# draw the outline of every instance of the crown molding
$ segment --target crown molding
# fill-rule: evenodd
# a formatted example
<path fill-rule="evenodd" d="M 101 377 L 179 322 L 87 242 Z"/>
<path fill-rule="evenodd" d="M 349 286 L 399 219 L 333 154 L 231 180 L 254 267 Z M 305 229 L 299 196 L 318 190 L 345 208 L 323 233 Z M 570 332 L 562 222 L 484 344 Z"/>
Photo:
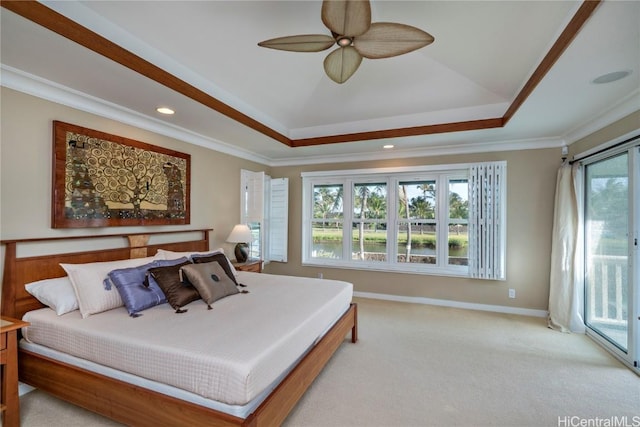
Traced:
<path fill-rule="evenodd" d="M 1 5 L 5 8 L 91 50 L 198 102 L 289 147 L 296 147 L 389 138 L 396 138 L 439 133 L 465 131 L 504 127 L 522 105 L 569 45 L 573 39 L 597 8 L 602 0 L 583 0 L 576 12 L 544 58 L 525 84 L 502 117 L 488 118 L 447 123 L 408 127 L 378 131 L 359 132 L 321 137 L 298 139 L 294 139 L 261 122 L 191 84 L 98 33 L 84 26 L 51 8 L 56 6 L 77 19 L 90 17 L 97 18 L 88 20 L 96 30 L 104 32 L 101 18 L 95 16 L 83 8 L 68 10 L 71 3 L 59 2 L 46 2 L 50 7 L 43 3 L 19 1 L 4 1 Z M 118 31 L 110 37 L 120 40 Z M 157 51 L 149 52 L 157 56 Z M 140 51 L 139 44 L 134 47 Z"/>
<path fill-rule="evenodd" d="M 469 144 L 450 144 L 444 143 L 416 149 L 412 149 L 322 156 L 314 155 L 293 157 L 281 159 L 268 158 L 236 147 L 225 142 L 196 133 L 184 128 L 173 125 L 67 87 L 2 64 L 0 64 L 0 85 L 12 89 L 53 102 L 153 132 L 182 141 L 271 167 L 296 166 L 359 161 L 370 161 L 409 158 L 457 154 L 464 154 L 554 148 L 559 148 L 577 141 L 638 110 L 640 103 L 640 90 L 636 90 L 611 108 L 593 119 L 563 135 L 533 139 L 516 139 L 500 141 L 491 141 Z"/>
<path fill-rule="evenodd" d="M 550 138 L 498 141 L 469 144 L 449 144 L 435 145 L 418 149 L 399 150 L 367 153 L 359 153 L 325 156 L 305 156 L 282 159 L 269 158 L 238 148 L 219 140 L 201 135 L 184 128 L 169 124 L 118 105 L 5 65 L 0 63 L 0 84 L 5 87 L 53 102 L 173 138 L 271 167 L 351 162 L 356 161 L 387 160 L 391 158 L 408 158 L 441 155 L 536 149 L 561 147 L 564 143 L 564 139 L 555 137 Z"/>
<path fill-rule="evenodd" d="M 615 122 L 623 118 L 640 110 L 640 89 L 636 89 L 610 108 L 575 127 L 564 135 L 563 139 L 570 145 L 589 135 L 594 133 Z"/>
<path fill-rule="evenodd" d="M 272 160 L 269 166 L 276 167 L 338 163 L 361 161 L 371 161 L 410 158 L 449 155 L 469 154 L 493 152 L 515 151 L 536 149 L 559 148 L 565 145 L 564 139 L 557 137 L 498 141 L 465 144 L 448 144 L 436 145 L 425 148 L 374 152 L 370 153 L 359 153 L 325 156 L 316 155 L 304 157 L 289 158 L 280 160 Z"/>
<path fill-rule="evenodd" d="M 488 120 L 501 117 L 505 110 L 510 107 L 508 102 L 449 109 L 444 110 L 371 119 L 292 129 L 289 132 L 295 146 L 303 146 L 305 140 L 338 139 L 341 135 L 350 140 L 349 135 L 358 134 L 380 134 L 386 130 L 390 133 L 398 132 L 400 129 L 433 127 L 460 122 L 460 118 L 464 118 L 465 122 Z M 501 122 L 495 127 L 501 127 Z"/>
<path fill-rule="evenodd" d="M 286 136 L 288 132 L 287 128 L 276 120 L 243 101 L 203 76 L 195 72 L 165 53 L 153 46 L 135 37 L 121 28 L 114 25 L 92 9 L 79 2 L 45 0 L 40 2 L 52 10 L 84 26 L 89 30 L 100 35 L 140 57 L 160 66 L 164 70 L 187 83 L 208 93 L 216 94 L 216 99 L 232 108 L 265 125 L 276 132 Z"/>
<path fill-rule="evenodd" d="M 15 90 L 56 103 L 133 126 L 182 141 L 244 159 L 267 165 L 271 162 L 271 159 L 243 150 L 219 140 L 202 135 L 181 127 L 169 124 L 153 117 L 147 116 L 121 106 L 36 76 L 5 65 L 0 63 L 0 85 Z"/>

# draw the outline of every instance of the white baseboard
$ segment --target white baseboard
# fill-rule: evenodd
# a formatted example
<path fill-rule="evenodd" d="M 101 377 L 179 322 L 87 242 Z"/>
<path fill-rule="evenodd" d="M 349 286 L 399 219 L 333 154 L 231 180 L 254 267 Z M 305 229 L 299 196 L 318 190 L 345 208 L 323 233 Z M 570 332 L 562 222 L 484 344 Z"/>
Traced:
<path fill-rule="evenodd" d="M 22 396 L 34 390 L 35 390 L 35 388 L 26 384 L 19 382 L 18 385 L 19 396 Z"/>
<path fill-rule="evenodd" d="M 385 300 L 421 304 L 441 306 L 474 310 L 486 311 L 546 318 L 548 315 L 548 311 L 523 308 L 462 302 L 457 301 L 405 296 L 354 291 L 354 296 L 364 298 Z"/>

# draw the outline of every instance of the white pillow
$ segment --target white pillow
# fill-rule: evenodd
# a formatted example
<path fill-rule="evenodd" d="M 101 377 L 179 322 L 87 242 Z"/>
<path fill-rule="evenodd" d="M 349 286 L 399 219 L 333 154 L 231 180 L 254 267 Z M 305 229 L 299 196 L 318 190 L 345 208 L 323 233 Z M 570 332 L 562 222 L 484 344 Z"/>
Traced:
<path fill-rule="evenodd" d="M 208 251 L 200 252 L 176 252 L 162 249 L 158 249 L 156 254 L 154 258 L 157 259 L 172 260 L 184 257 L 191 259 L 192 256 L 197 255 L 205 255 L 219 253 L 224 253 L 224 248 L 219 248 L 217 249 Z"/>
<path fill-rule="evenodd" d="M 65 276 L 60 278 L 46 279 L 24 285 L 26 290 L 43 304 L 49 307 L 55 311 L 58 316 L 78 309 L 79 307 L 75 292 L 69 277 Z"/>
<path fill-rule="evenodd" d="M 153 261 L 155 257 L 148 257 L 144 258 L 139 258 L 123 260 L 82 264 L 60 264 L 63 269 L 67 272 L 75 292 L 82 317 L 85 318 L 91 315 L 116 308 L 124 305 L 118 291 L 115 286 L 111 286 L 110 289 L 106 289 L 104 282 L 108 277 L 108 273 L 116 269 L 126 268 L 139 266 Z"/>

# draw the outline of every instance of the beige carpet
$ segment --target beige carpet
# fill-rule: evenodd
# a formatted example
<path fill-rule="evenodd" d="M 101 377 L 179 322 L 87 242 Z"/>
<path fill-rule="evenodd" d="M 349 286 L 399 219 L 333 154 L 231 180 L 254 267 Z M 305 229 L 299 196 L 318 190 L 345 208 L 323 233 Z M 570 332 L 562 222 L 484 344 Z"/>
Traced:
<path fill-rule="evenodd" d="M 344 343 L 286 421 L 285 426 L 568 426 L 590 422 L 594 425 L 612 425 L 617 421 L 640 427 L 640 378 L 583 335 L 564 334 L 547 329 L 545 319 L 394 302 L 359 299 L 360 341 L 356 344 Z M 52 398 L 38 390 L 21 397 L 22 426 L 105 426 L 117 424 Z"/>

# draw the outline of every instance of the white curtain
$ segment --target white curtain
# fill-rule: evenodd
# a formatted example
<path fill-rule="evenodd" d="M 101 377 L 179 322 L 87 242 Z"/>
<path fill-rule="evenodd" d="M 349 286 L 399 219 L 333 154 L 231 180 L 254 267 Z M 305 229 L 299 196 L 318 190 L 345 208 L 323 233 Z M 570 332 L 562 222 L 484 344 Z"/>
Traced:
<path fill-rule="evenodd" d="M 469 170 L 469 272 L 471 277 L 492 280 L 505 280 L 506 213 L 506 162 L 473 164 Z"/>
<path fill-rule="evenodd" d="M 583 277 L 582 236 L 583 213 L 581 207 L 582 168 L 576 163 L 572 166 L 569 162 L 565 160 L 559 170 L 557 176 L 552 243 L 550 277 L 549 310 L 548 327 L 564 332 L 579 332 L 584 333 L 585 329 L 583 318 L 583 295 L 584 281 Z"/>

